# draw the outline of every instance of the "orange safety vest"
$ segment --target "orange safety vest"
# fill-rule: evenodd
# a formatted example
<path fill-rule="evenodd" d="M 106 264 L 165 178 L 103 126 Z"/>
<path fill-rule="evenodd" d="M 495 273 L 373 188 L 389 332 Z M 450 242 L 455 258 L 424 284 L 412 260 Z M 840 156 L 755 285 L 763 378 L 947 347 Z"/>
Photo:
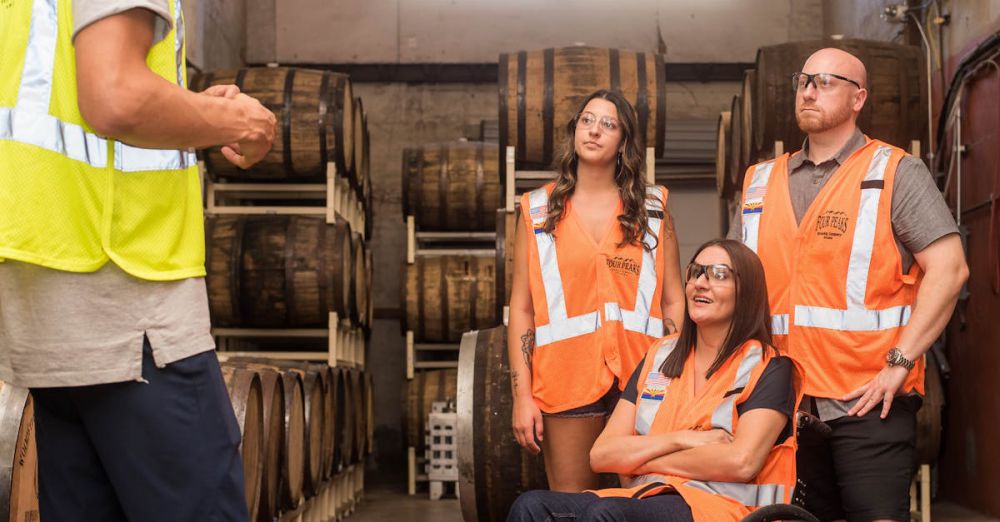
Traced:
<path fill-rule="evenodd" d="M 555 413 L 594 403 L 610 389 L 616 377 L 621 390 L 651 343 L 663 335 L 663 322 L 661 309 L 663 221 L 668 192 L 663 186 L 649 186 L 647 199 L 648 229 L 643 241 L 656 247 L 649 251 L 636 244 L 618 248 L 623 236 L 620 227 L 615 226 L 599 246 L 577 221 L 569 204 L 553 235 L 544 232 L 543 226 L 548 214 L 548 198 L 554 182 L 521 196 L 521 206 L 529 241 L 529 282 L 534 311 L 535 349 L 532 358 L 532 392 L 538 407 L 544 412 Z"/>
<path fill-rule="evenodd" d="M 891 224 L 891 204 L 896 168 L 906 152 L 881 141 L 868 139 L 867 144 L 852 154 L 823 187 L 799 224 L 795 219 L 788 188 L 788 155 L 750 167 L 746 173 L 742 211 L 742 241 L 759 255 L 765 270 L 776 345 L 802 365 L 805 373 L 805 393 L 809 396 L 838 399 L 870 381 L 885 365 L 885 354 L 895 346 L 910 316 L 922 270 L 915 263 L 908 274 L 903 274 Z M 923 393 L 924 363 L 922 356 L 900 390 Z"/>
<path fill-rule="evenodd" d="M 679 336 L 675 334 L 664 338 L 650 348 L 637 384 L 637 390 L 641 390 L 637 399 L 634 433 L 638 435 L 654 435 L 684 430 L 723 429 L 732 434 L 736 434 L 739 422 L 737 406 L 749 399 L 774 351 L 766 350 L 755 340 L 747 341 L 710 377 L 705 388 L 696 399 L 693 395 L 695 377 L 694 350 L 689 356 L 679 377 L 671 379 L 660 373 L 659 368 L 675 347 Z M 767 505 L 790 502 L 796 479 L 795 453 L 797 444 L 794 434 L 772 448 L 763 466 L 754 479 L 746 483 L 695 480 L 671 475 L 650 474 L 633 477 L 627 487 L 594 491 L 598 496 L 643 498 L 671 491 L 679 493 L 690 507 L 695 521 L 738 521 L 754 510 Z M 796 407 L 801 396 L 801 387 L 795 375 Z"/>

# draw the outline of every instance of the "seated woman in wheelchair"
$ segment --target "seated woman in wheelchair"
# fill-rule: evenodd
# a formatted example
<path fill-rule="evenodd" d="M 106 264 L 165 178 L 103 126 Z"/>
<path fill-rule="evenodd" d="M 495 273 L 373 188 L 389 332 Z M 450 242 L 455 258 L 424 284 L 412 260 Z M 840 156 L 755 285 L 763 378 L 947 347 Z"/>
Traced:
<path fill-rule="evenodd" d="M 663 338 L 652 345 L 642 364 L 635 370 L 607 424 L 589 454 L 594 471 L 619 474 L 624 487 L 579 493 L 532 491 L 521 495 L 512 507 L 507 521 L 540 521 L 567 519 L 631 521 L 737 521 L 759 507 L 790 502 L 795 480 L 795 433 L 793 421 L 799 398 L 800 372 L 790 358 L 779 355 L 771 345 L 771 320 L 763 268 L 757 256 L 743 244 L 730 240 L 713 240 L 700 247 L 686 271 L 686 315 L 681 333 Z"/>

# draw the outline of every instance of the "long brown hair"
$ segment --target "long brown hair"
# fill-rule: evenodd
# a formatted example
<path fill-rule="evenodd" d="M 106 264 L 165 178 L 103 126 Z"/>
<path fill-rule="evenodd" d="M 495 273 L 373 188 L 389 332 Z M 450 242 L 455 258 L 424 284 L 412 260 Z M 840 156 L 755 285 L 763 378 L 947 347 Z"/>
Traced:
<path fill-rule="evenodd" d="M 645 153 L 639 132 L 635 110 L 619 91 L 598 90 L 587 97 L 580 106 L 576 114 L 566 125 L 566 133 L 561 152 L 554 166 L 557 176 L 554 188 L 548 200 L 548 214 L 543 230 L 551 235 L 563 216 L 566 202 L 576 189 L 578 160 L 575 148 L 575 131 L 580 114 L 591 100 L 601 98 L 616 105 L 624 147 L 615 175 L 615 180 L 623 206 L 623 213 L 617 217 L 623 233 L 623 239 L 618 248 L 631 244 L 640 244 L 649 251 L 656 247 L 657 237 L 651 246 L 643 241 L 648 227 L 648 216 L 645 204 L 647 197 L 647 184 L 644 176 L 645 168 Z"/>
<path fill-rule="evenodd" d="M 692 257 L 691 262 L 705 249 L 714 246 L 718 246 L 726 251 L 731 261 L 735 280 L 735 306 L 728 333 L 716 358 L 706 373 L 708 378 L 723 365 L 745 341 L 758 340 L 764 347 L 773 349 L 772 338 L 772 325 L 764 269 L 758 256 L 741 242 L 728 239 L 716 239 L 701 245 Z M 675 348 L 665 360 L 660 370 L 667 377 L 678 377 L 697 339 L 697 327 L 686 308 L 682 329 Z"/>

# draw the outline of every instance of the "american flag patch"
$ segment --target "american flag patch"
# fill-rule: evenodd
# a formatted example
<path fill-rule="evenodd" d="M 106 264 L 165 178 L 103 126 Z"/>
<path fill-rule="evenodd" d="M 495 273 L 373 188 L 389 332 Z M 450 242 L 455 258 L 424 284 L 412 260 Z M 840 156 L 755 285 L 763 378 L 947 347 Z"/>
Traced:
<path fill-rule="evenodd" d="M 762 199 L 765 197 L 767 190 L 767 185 L 761 185 L 759 186 L 751 186 L 747 191 L 745 195 L 746 199 Z"/>
<path fill-rule="evenodd" d="M 652 400 L 656 400 L 660 401 L 664 399 L 666 388 L 669 386 L 671 379 L 665 376 L 659 371 L 653 371 L 648 374 L 641 396 L 642 399 Z"/>
<path fill-rule="evenodd" d="M 530 216 L 532 220 L 543 219 L 547 217 L 548 213 L 547 203 L 546 205 L 530 208 Z"/>

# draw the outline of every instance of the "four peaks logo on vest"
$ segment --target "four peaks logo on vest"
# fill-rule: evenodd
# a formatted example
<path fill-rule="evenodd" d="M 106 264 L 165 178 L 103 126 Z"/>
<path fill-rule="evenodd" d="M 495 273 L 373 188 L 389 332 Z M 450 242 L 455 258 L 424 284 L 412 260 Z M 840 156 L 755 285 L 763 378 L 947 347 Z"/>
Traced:
<path fill-rule="evenodd" d="M 630 274 L 638 277 L 641 269 L 640 263 L 628 257 L 620 256 L 614 256 L 616 257 L 606 259 L 607 267 L 612 271 L 620 275 L 626 276 Z"/>
<path fill-rule="evenodd" d="M 816 223 L 816 236 L 826 239 L 833 239 L 838 238 L 845 234 L 848 226 L 849 220 L 847 213 L 842 211 L 828 210 L 818 217 Z"/>

